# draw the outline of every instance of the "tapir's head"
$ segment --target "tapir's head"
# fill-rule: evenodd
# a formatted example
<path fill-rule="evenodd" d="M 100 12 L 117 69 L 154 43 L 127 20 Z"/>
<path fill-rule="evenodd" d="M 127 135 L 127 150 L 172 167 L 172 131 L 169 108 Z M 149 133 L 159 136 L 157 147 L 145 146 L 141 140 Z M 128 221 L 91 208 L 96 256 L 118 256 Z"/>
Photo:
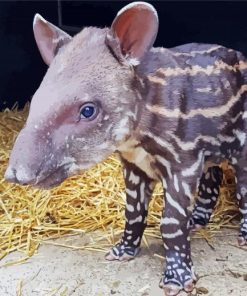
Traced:
<path fill-rule="evenodd" d="M 122 9 L 117 15 L 112 24 L 111 28 L 102 29 L 91 27 L 86 28 L 73 38 L 37 14 L 34 19 L 33 25 L 35 38 L 42 57 L 49 68 L 41 84 L 32 99 L 28 118 L 15 143 L 10 158 L 9 164 L 4 177 L 9 181 L 23 184 L 30 184 L 45 188 L 54 186 L 62 182 L 66 178 L 103 160 L 111 153 L 131 134 L 138 114 L 138 108 L 141 98 L 137 90 L 138 79 L 135 74 L 135 66 L 142 61 L 144 55 L 152 46 L 156 36 L 158 27 L 158 20 L 156 12 L 152 6 L 143 2 L 135 2 Z"/>

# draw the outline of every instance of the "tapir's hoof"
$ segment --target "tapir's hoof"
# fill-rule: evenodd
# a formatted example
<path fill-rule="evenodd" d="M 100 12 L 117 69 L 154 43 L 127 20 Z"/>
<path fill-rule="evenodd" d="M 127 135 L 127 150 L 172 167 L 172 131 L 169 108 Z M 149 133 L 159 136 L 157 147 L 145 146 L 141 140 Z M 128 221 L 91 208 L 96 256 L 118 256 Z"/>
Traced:
<path fill-rule="evenodd" d="M 206 226 L 198 224 L 194 224 L 191 229 L 192 234 L 193 233 L 198 231 L 204 228 Z"/>
<path fill-rule="evenodd" d="M 197 277 L 194 271 L 194 267 L 193 266 L 189 267 L 190 263 L 183 271 L 184 266 L 182 264 L 179 268 L 172 269 L 170 264 L 166 270 L 161 279 L 159 285 L 164 291 L 164 295 L 167 296 L 173 296 L 177 295 L 181 292 L 179 291 L 184 291 L 188 293 L 193 291 L 195 282 L 197 281 Z"/>
<path fill-rule="evenodd" d="M 117 261 L 115 260 L 122 261 L 129 261 L 135 258 L 135 256 L 132 256 L 125 253 L 120 256 L 118 256 L 114 255 L 111 251 L 109 252 L 105 255 L 105 259 L 109 261 Z"/>
<path fill-rule="evenodd" d="M 167 296 L 174 296 L 179 294 L 179 292 L 183 290 L 188 293 L 193 291 L 194 287 L 194 285 L 193 280 L 190 280 L 185 283 L 183 288 L 180 287 L 176 285 L 172 284 L 168 284 L 163 286 L 164 291 L 164 295 Z"/>
<path fill-rule="evenodd" d="M 190 280 L 186 282 L 184 286 L 184 290 L 187 292 L 192 292 L 194 288 L 194 284 L 193 280 Z"/>
<path fill-rule="evenodd" d="M 178 294 L 181 290 L 178 286 L 174 285 L 166 285 L 164 288 L 164 295 L 167 296 L 173 296 L 178 295 Z"/>
<path fill-rule="evenodd" d="M 124 261 L 128 261 L 134 259 L 137 254 L 139 253 L 140 249 L 139 247 L 133 247 L 125 246 L 123 242 L 119 243 L 115 246 L 105 255 L 105 259 L 109 261 L 115 261 L 113 260 Z"/>
<path fill-rule="evenodd" d="M 189 224 L 190 222 L 190 229 L 192 233 L 198 231 L 202 229 L 206 226 L 207 222 L 206 220 L 202 219 L 198 219 L 192 216 L 190 219 Z"/>
<path fill-rule="evenodd" d="M 245 237 L 239 236 L 238 241 L 239 246 L 243 246 L 247 245 L 247 239 L 243 238 Z"/>

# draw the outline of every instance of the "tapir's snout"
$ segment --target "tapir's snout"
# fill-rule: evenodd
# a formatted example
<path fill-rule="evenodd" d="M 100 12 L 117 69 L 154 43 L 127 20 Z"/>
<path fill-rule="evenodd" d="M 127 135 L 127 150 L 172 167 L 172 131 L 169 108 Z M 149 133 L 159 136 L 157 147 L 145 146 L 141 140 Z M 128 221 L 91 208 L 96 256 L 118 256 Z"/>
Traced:
<path fill-rule="evenodd" d="M 23 185 L 32 185 L 36 183 L 37 177 L 30 173 L 29 174 L 23 170 L 19 169 L 20 170 L 17 170 L 10 165 L 9 165 L 6 171 L 4 176 L 5 180 L 9 182 L 16 183 Z"/>
<path fill-rule="evenodd" d="M 12 159 L 10 159 L 10 163 L 6 170 L 4 177 L 6 181 L 22 185 L 31 185 L 35 187 L 42 188 L 46 189 L 51 188 L 63 182 L 68 176 L 68 171 L 72 163 L 70 162 L 66 163 L 62 165 L 58 165 L 55 163 L 50 163 L 50 161 L 42 162 L 38 169 L 32 169 L 33 166 L 27 163 L 19 162 L 12 162 Z"/>
<path fill-rule="evenodd" d="M 34 132 L 30 132 L 30 129 L 24 128 L 20 133 L 17 138 L 13 148 L 10 155 L 9 163 L 4 176 L 5 180 L 13 183 L 17 183 L 23 185 L 32 185 L 36 183 L 41 160 L 43 159 L 39 156 L 37 148 L 41 146 L 37 137 Z"/>
<path fill-rule="evenodd" d="M 5 173 L 4 177 L 6 181 L 22 185 L 31 185 L 35 187 L 46 189 L 54 187 L 58 185 L 68 177 L 68 172 L 67 168 L 70 167 L 65 165 L 59 167 L 53 171 L 43 172 L 39 174 L 35 174 L 31 171 L 26 170 L 23 168 L 16 169 L 9 165 Z"/>
<path fill-rule="evenodd" d="M 29 128 L 24 128 L 20 133 L 17 138 L 11 153 L 8 166 L 5 173 L 4 177 L 6 181 L 23 185 L 30 185 L 42 188 L 50 188 L 61 183 L 68 175 L 68 170 L 71 164 L 71 160 L 61 162 L 60 159 L 63 154 L 59 149 L 54 150 L 52 143 L 48 138 L 40 137 L 40 131 L 37 132 Z"/>
<path fill-rule="evenodd" d="M 28 155 L 28 151 L 27 150 L 24 156 L 22 153 L 17 153 L 16 151 L 20 150 L 19 143 L 15 144 L 10 157 L 9 164 L 5 172 L 4 176 L 5 180 L 12 183 L 16 183 L 22 185 L 34 185 L 38 183 L 40 179 L 41 164 L 38 158 L 37 158 L 35 162 L 35 158 L 30 157 L 29 159 Z"/>

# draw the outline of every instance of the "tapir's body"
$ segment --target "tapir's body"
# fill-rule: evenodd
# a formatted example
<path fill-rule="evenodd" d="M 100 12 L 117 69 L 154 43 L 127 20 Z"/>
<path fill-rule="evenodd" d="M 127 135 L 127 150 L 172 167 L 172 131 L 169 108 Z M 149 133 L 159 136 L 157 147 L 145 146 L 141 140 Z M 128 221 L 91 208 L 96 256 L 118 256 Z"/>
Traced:
<path fill-rule="evenodd" d="M 246 155 L 246 127 L 247 65 L 246 58 L 239 52 L 217 45 L 195 44 L 188 44 L 170 49 L 154 48 L 147 54 L 143 63 L 137 67 L 136 71 L 143 80 L 143 97 L 145 98 L 134 134 L 118 149 L 125 163 L 130 161 L 147 174 L 150 179 L 162 180 L 167 193 L 166 200 L 171 206 L 163 212 L 161 227 L 164 239 L 168 239 L 178 246 L 175 250 L 180 250 L 183 245 L 178 237 L 186 232 L 178 221 L 184 217 L 189 205 L 188 199 L 192 200 L 198 178 L 201 177 L 198 193 L 198 199 L 190 221 L 191 226 L 196 228 L 207 224 L 213 209 L 216 203 L 222 178 L 222 172 L 218 165 L 224 160 L 228 160 L 236 169 L 238 178 L 244 180 L 238 183 L 239 190 L 245 194 L 245 171 L 247 170 Z M 246 202 L 237 194 L 240 205 L 240 209 L 244 215 L 241 228 L 240 243 L 244 243 L 247 235 Z M 167 274 L 175 272 L 173 266 L 177 269 L 180 265 L 178 261 L 168 257 L 167 265 L 171 267 Z M 136 180 L 128 171 L 124 173 L 128 179 L 127 188 L 133 186 Z M 138 220 L 139 212 L 129 213 L 127 204 L 126 217 L 133 221 Z M 118 258 L 119 246 L 113 248 L 111 256 Z M 128 200 L 133 207 L 138 203 L 131 198 L 132 192 L 127 192 L 130 196 Z M 178 212 L 174 215 L 171 208 L 175 208 Z M 123 241 L 129 236 L 126 231 Z M 169 246 L 165 244 L 165 248 L 169 251 Z M 240 160 L 241 166 L 237 165 Z M 179 278 L 179 274 L 175 278 Z"/>
<path fill-rule="evenodd" d="M 123 238 L 105 257 L 109 260 L 128 260 L 134 257 L 138 252 L 146 222 L 148 204 L 156 182 L 161 180 L 165 191 L 165 207 L 163 211 L 161 223 L 161 232 L 166 252 L 166 268 L 161 283 L 165 290 L 165 295 L 176 295 L 181 289 L 191 292 L 195 278 L 190 251 L 190 230 L 204 225 L 208 222 L 217 199 L 222 178 L 222 169 L 218 166 L 224 158 L 233 165 L 236 171 L 237 197 L 242 216 L 239 240 L 241 245 L 246 244 L 247 236 L 246 134 L 247 61 L 241 53 L 218 45 L 188 44 L 170 49 L 152 48 L 158 29 L 158 15 L 150 4 L 138 2 L 126 6 L 117 15 L 110 29 L 86 28 L 73 38 L 37 15 L 34 21 L 34 34 L 43 59 L 50 66 L 45 77 L 33 98 L 26 125 L 18 137 L 10 157 L 10 163 L 5 175 L 7 180 L 19 183 L 47 187 L 61 183 L 65 178 L 102 160 L 114 151 L 118 151 L 123 162 L 126 187 L 126 224 Z M 198 187 L 198 199 L 192 213 L 193 197 Z"/>
<path fill-rule="evenodd" d="M 204 162 L 205 158 L 219 164 L 222 160 L 226 159 L 233 163 L 241 156 L 246 136 L 246 118 L 247 62 L 245 57 L 239 52 L 216 45 L 199 44 L 193 43 L 184 45 L 169 49 L 161 48 L 152 48 L 143 61 L 136 70 L 144 85 L 142 93 L 145 98 L 142 111 L 139 116 L 135 136 L 146 151 L 150 152 L 150 159 L 161 149 L 171 164 L 173 170 L 181 170 L 181 164 L 189 161 L 192 165 L 196 160 L 199 168 Z M 150 174 L 145 168 L 144 170 L 150 177 L 154 177 L 152 168 Z M 160 145 L 156 146 L 159 137 Z"/>

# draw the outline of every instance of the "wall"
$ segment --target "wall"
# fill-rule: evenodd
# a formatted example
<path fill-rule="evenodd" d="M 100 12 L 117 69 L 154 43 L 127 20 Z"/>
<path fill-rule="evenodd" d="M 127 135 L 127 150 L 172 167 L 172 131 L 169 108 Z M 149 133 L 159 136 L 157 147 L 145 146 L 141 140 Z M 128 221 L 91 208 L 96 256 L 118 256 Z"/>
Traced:
<path fill-rule="evenodd" d="M 58 1 L 0 1 L 0 63 L 1 67 L 0 78 L 0 110 L 6 107 L 11 107 L 17 100 L 20 108 L 30 99 L 38 86 L 46 70 L 46 66 L 41 59 L 35 44 L 32 31 L 32 22 L 34 14 L 38 12 L 54 24 L 58 24 Z M 199 42 L 216 43 L 220 44 L 243 51 L 247 56 L 247 24 L 246 19 L 247 3 L 234 1 L 230 2 L 190 2 L 184 1 L 180 2 L 154 1 L 149 1 L 155 6 L 158 11 L 160 19 L 160 30 L 155 45 L 158 46 L 170 47 L 189 42 Z M 90 25 L 98 26 L 102 27 L 110 25 L 117 11 L 129 1 L 62 1 L 61 5 L 62 9 L 62 13 L 63 25 L 68 26 L 82 27 Z M 69 32 L 74 34 L 74 31 Z"/>

